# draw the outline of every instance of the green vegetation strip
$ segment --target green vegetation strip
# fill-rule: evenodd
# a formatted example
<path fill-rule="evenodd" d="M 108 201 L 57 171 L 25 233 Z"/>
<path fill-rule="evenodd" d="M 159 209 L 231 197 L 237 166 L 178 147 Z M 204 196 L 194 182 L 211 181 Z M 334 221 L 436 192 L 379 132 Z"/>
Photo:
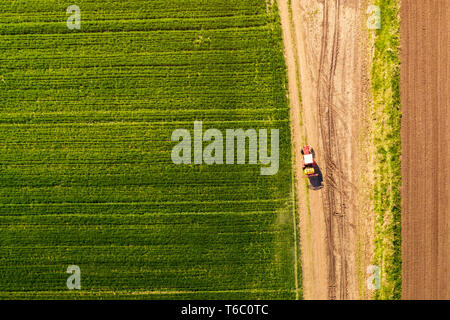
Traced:
<path fill-rule="evenodd" d="M 401 123 L 400 90 L 400 66 L 399 49 L 400 45 L 399 36 L 400 20 L 399 16 L 400 0 L 375 0 L 375 4 L 381 8 L 382 28 L 376 31 L 375 42 L 375 49 L 372 72 L 372 90 L 374 106 L 373 112 L 375 148 L 376 146 L 374 205 L 376 216 L 375 250 L 374 265 L 380 266 L 381 276 L 381 288 L 375 292 L 375 299 L 401 299 L 401 200 L 400 196 L 401 176 L 401 165 L 400 161 L 401 149 L 401 139 L 400 135 Z"/>
<path fill-rule="evenodd" d="M 265 0 L 228 0 L 76 1 L 81 10 L 81 30 L 69 30 L 66 25 L 68 4 L 55 0 L 5 0 L 0 3 L 0 176 L 0 299 L 109 298 L 188 299 L 293 299 L 301 296 L 300 268 L 296 261 L 295 210 L 293 201 L 289 109 L 286 94 L 286 74 L 279 20 L 276 8 L 267 9 Z M 261 177 L 258 165 L 174 165 L 171 161 L 171 132 L 179 128 L 193 129 L 194 120 L 202 120 L 204 129 L 280 129 L 280 167 L 277 175 Z M 81 269 L 81 290 L 69 291 L 66 286 L 68 265 L 78 265 Z"/>

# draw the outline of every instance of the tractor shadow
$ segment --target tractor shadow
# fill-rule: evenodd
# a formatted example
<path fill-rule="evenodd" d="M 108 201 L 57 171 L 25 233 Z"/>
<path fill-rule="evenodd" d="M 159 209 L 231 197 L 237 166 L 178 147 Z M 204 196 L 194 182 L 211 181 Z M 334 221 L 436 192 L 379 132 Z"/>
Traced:
<path fill-rule="evenodd" d="M 310 184 L 309 188 L 313 190 L 319 190 L 323 188 L 324 187 L 323 182 L 323 176 L 321 171 L 318 165 L 316 163 L 314 166 L 315 172 L 319 173 L 318 174 L 317 176 L 308 177 Z"/>

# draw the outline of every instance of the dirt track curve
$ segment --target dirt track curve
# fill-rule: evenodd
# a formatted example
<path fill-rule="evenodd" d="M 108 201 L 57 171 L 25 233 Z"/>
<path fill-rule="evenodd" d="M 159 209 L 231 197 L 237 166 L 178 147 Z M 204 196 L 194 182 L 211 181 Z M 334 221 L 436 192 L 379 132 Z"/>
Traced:
<path fill-rule="evenodd" d="M 450 221 L 449 217 L 450 171 L 450 109 L 450 62 L 450 0 L 403 0 L 401 12 L 402 60 L 401 78 L 402 120 L 402 174 L 403 178 L 402 203 L 402 299 L 450 299 L 450 248 L 449 243 Z"/>
<path fill-rule="evenodd" d="M 299 206 L 304 295 L 306 299 L 351 299 L 368 298 L 370 294 L 365 291 L 363 278 L 373 250 L 372 239 L 373 221 L 363 212 L 370 212 L 369 190 L 366 181 L 371 178 L 360 173 L 369 172 L 368 148 L 364 144 L 364 116 L 369 104 L 367 99 L 368 85 L 367 34 L 363 33 L 366 1 L 356 0 L 347 1 L 341 0 L 291 0 L 291 12 L 287 0 L 278 0 L 282 24 L 286 58 L 288 69 L 293 139 L 295 149 L 297 186 Z M 307 190 L 302 173 L 300 149 L 303 143 L 311 144 L 316 152 L 318 163 L 323 173 L 325 187 L 319 191 Z"/>

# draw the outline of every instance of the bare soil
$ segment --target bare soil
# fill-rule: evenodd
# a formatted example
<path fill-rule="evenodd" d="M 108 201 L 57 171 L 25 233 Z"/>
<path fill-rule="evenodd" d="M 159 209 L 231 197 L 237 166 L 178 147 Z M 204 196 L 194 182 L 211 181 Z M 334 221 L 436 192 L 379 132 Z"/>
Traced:
<path fill-rule="evenodd" d="M 356 0 L 291 0 L 291 15 L 288 0 L 278 0 L 282 25 L 288 71 L 293 141 L 295 150 L 297 189 L 299 207 L 304 295 L 306 299 L 353 299 L 370 298 L 371 293 L 365 290 L 364 281 L 366 268 L 370 263 L 373 250 L 373 222 L 370 214 L 370 151 L 365 138 L 368 129 L 366 116 L 368 105 L 369 80 L 368 75 L 369 65 L 367 35 L 365 28 L 366 1 Z M 301 149 L 303 142 L 312 145 L 316 152 L 318 165 L 323 173 L 325 187 L 319 191 L 307 190 L 301 167 Z"/>
<path fill-rule="evenodd" d="M 413 1 L 403 0 L 401 11 L 402 61 L 401 70 L 402 136 L 402 280 L 402 299 L 450 299 L 450 249 L 449 244 L 450 222 L 449 215 L 450 171 L 450 92 L 449 88 L 450 78 L 450 38 L 450 0 L 429 0 Z"/>

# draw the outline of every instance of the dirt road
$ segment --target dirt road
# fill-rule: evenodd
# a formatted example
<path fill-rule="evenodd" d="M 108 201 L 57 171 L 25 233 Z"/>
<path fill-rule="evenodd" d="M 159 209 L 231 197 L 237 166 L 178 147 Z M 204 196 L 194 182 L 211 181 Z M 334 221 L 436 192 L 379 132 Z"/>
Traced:
<path fill-rule="evenodd" d="M 402 175 L 403 179 L 402 200 L 402 299 L 450 299 L 450 248 L 449 244 L 450 222 L 449 215 L 450 169 L 450 92 L 449 88 L 450 78 L 450 0 L 423 0 L 419 1 L 403 0 L 401 12 L 402 60 L 401 78 L 402 126 Z"/>
<path fill-rule="evenodd" d="M 364 117 L 368 106 L 368 71 L 367 35 L 364 31 L 366 3 L 359 0 L 344 1 L 338 0 L 291 0 L 291 9 L 287 0 L 278 0 L 282 24 L 286 58 L 288 69 L 293 141 L 295 146 L 297 189 L 299 205 L 304 294 L 306 299 L 351 299 L 368 298 L 371 294 L 364 289 L 365 268 L 369 265 L 373 249 L 372 240 L 373 221 L 365 213 L 370 212 L 369 194 L 371 177 L 365 173 L 370 172 L 370 152 L 364 138 L 367 130 Z M 302 174 L 300 147 L 306 143 L 312 145 L 318 156 L 317 160 L 325 179 L 325 187 L 319 191 L 308 190 Z"/>

